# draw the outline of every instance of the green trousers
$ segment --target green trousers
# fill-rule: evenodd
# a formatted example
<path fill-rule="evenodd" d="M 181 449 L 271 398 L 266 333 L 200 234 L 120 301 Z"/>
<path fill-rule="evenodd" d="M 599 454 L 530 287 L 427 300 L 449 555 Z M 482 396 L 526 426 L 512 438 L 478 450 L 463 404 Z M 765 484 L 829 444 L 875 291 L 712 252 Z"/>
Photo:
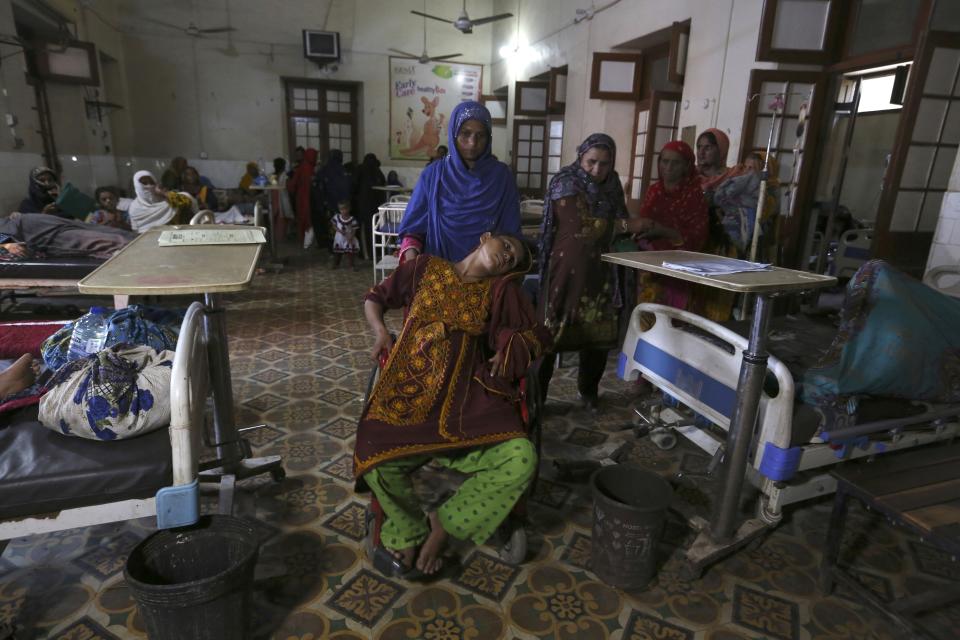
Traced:
<path fill-rule="evenodd" d="M 438 510 L 440 522 L 447 533 L 461 540 L 468 539 L 477 544 L 485 543 L 507 516 L 534 476 L 537 464 L 534 444 L 526 438 L 516 438 L 497 444 L 472 450 L 466 453 L 433 456 L 429 455 L 413 456 L 384 463 L 367 472 L 364 478 L 378 500 L 386 517 L 381 529 L 381 542 L 389 550 L 400 550 L 420 545 L 429 533 L 429 524 L 413 489 L 411 473 L 431 459 L 448 468 L 471 475 Z"/>

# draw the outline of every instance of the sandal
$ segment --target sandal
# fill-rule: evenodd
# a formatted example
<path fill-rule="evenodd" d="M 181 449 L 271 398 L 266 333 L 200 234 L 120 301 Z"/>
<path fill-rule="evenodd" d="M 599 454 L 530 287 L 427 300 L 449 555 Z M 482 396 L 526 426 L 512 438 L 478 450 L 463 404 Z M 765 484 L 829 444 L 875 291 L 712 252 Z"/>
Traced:
<path fill-rule="evenodd" d="M 391 577 L 402 578 L 406 580 L 420 580 L 427 576 L 414 566 L 409 568 L 404 565 L 401 559 L 397 558 L 386 548 L 381 545 L 376 547 L 373 556 L 373 565 L 376 570 L 386 577 Z"/>

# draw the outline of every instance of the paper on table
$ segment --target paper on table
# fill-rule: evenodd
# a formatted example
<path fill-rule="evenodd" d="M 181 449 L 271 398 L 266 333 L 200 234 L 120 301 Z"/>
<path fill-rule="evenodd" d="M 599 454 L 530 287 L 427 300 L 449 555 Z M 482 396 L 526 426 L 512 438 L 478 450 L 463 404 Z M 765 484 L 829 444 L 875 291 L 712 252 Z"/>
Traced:
<path fill-rule="evenodd" d="M 663 262 L 662 266 L 699 275 L 722 275 L 746 272 L 766 271 L 771 269 L 771 264 L 757 263 L 718 256 L 716 258 L 704 260 L 694 260 L 674 262 Z"/>
<path fill-rule="evenodd" d="M 265 243 L 266 239 L 261 229 L 187 229 L 163 231 L 160 235 L 158 242 L 159 246 L 215 245 L 226 244 L 246 244 Z"/>

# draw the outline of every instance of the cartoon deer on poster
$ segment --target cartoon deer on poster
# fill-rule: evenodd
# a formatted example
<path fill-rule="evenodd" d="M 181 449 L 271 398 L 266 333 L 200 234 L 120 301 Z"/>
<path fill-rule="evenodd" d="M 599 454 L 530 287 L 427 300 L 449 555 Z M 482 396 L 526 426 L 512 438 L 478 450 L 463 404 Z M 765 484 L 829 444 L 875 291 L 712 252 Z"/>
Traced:
<path fill-rule="evenodd" d="M 421 135 L 415 141 L 416 135 L 411 136 L 409 148 L 399 150 L 402 155 L 409 156 L 424 154 L 428 157 L 435 151 L 440 142 L 440 132 L 443 126 L 444 114 L 436 112 L 439 104 L 439 96 L 429 100 L 425 97 L 420 97 L 423 104 L 422 112 L 426 118 Z"/>

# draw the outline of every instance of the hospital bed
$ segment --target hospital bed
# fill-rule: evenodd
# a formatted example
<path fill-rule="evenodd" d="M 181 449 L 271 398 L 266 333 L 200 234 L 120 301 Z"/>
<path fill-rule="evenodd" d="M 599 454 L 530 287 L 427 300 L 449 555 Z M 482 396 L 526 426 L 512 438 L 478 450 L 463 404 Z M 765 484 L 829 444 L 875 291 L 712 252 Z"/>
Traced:
<path fill-rule="evenodd" d="M 400 245 L 399 234 L 400 223 L 404 214 L 409 197 L 405 196 L 392 196 L 389 202 L 380 206 L 372 219 L 372 247 L 374 284 L 378 284 L 397 268 L 399 264 L 399 257 L 397 253 Z"/>
<path fill-rule="evenodd" d="M 747 479 L 761 492 L 756 516 L 771 526 L 779 522 L 785 505 L 833 493 L 837 483 L 828 473 L 834 465 L 850 460 L 905 449 L 956 437 L 960 405 L 948 406 L 912 405 L 903 417 L 855 425 L 848 423 L 825 424 L 828 413 L 808 405 L 795 403 L 795 379 L 787 365 L 773 354 L 769 357 L 768 368 L 750 449 Z M 732 330 L 689 312 L 657 304 L 643 303 L 634 308 L 618 360 L 618 376 L 625 380 L 636 380 L 639 374 L 688 410 L 661 409 L 659 422 L 678 432 L 716 459 L 724 454 L 725 438 L 736 402 L 736 389 L 747 339 Z M 644 315 L 654 323 L 650 326 L 641 320 Z"/>
<path fill-rule="evenodd" d="M 17 297 L 17 292 L 21 290 L 56 289 L 76 289 L 79 281 L 100 266 L 105 260 L 86 257 L 73 257 L 71 258 L 32 258 L 22 261 L 0 262 L 0 291 L 14 302 Z"/>
<path fill-rule="evenodd" d="M 198 451 L 209 387 L 207 347 L 203 337 L 203 305 L 195 301 L 189 308 L 182 323 L 171 373 L 171 421 L 168 429 L 159 429 L 131 439 L 103 442 L 62 435 L 37 423 L 37 405 L 0 416 L 0 552 L 7 540 L 22 536 L 151 516 L 156 516 L 158 529 L 192 525 L 199 518 Z"/>

